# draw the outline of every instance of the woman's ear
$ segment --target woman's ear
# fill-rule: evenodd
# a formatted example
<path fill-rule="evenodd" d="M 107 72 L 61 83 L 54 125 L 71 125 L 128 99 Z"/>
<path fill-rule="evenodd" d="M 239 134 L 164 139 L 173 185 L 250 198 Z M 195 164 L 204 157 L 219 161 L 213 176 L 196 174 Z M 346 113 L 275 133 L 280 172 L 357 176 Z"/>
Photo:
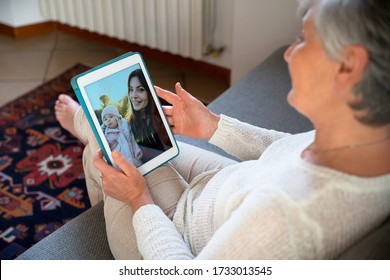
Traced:
<path fill-rule="evenodd" d="M 365 70 L 368 63 L 369 56 L 367 50 L 363 46 L 357 45 L 349 45 L 343 51 L 339 68 L 337 79 L 339 86 L 346 88 L 351 89 L 361 80 Z"/>

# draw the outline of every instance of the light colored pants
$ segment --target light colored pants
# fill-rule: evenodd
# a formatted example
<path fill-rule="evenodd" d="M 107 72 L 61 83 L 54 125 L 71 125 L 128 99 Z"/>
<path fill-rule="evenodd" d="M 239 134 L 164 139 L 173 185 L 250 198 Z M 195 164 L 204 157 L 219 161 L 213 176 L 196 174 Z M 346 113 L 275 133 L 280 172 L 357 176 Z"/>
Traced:
<path fill-rule="evenodd" d="M 74 117 L 74 127 L 78 137 L 82 142 L 86 144 L 83 154 L 83 163 L 88 193 L 92 206 L 104 199 L 104 212 L 106 224 L 107 237 L 113 256 L 117 259 L 143 259 L 138 250 L 134 230 L 132 224 L 132 214 L 128 205 L 105 195 L 102 190 L 100 172 L 93 166 L 93 155 L 100 148 L 85 116 L 83 110 L 79 108 Z M 180 155 L 170 162 L 162 166 L 145 176 L 145 178 L 155 203 L 161 208 L 168 217 L 172 219 L 175 212 L 177 203 L 183 192 L 189 185 L 194 178 L 209 170 L 218 170 L 236 162 L 232 160 L 211 152 L 189 145 L 182 143 L 178 143 L 180 148 Z"/>

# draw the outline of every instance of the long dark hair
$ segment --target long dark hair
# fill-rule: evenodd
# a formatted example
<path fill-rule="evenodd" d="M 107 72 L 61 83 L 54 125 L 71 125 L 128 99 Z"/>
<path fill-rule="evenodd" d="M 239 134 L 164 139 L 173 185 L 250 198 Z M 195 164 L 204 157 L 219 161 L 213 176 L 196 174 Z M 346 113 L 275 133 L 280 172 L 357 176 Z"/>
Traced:
<path fill-rule="evenodd" d="M 130 101 L 131 106 L 132 110 L 132 115 L 130 119 L 130 126 L 133 132 L 136 136 L 136 141 L 140 144 L 146 146 L 162 146 L 161 140 L 159 138 L 160 131 L 164 131 L 162 121 L 158 114 L 156 106 L 145 78 L 143 74 L 141 69 L 137 69 L 130 74 L 128 78 L 128 95 L 130 100 L 130 82 L 132 78 L 137 77 L 147 93 L 148 98 L 148 102 L 147 106 L 143 109 L 138 111 L 134 110 L 132 102 Z"/>

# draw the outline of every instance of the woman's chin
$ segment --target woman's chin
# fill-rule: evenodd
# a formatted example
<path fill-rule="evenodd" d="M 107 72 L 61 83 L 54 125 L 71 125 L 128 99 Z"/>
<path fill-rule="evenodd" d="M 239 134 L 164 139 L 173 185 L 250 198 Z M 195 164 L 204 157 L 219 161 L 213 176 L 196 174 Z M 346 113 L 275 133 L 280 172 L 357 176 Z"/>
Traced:
<path fill-rule="evenodd" d="M 145 103 L 133 103 L 132 106 L 133 104 L 133 108 L 135 111 L 139 111 L 145 108 L 146 107 Z"/>
<path fill-rule="evenodd" d="M 293 89 L 291 89 L 288 94 L 287 97 L 287 101 L 290 106 L 296 109 L 295 102 L 296 104 L 295 100 L 296 102 L 295 97 L 295 93 Z"/>
<path fill-rule="evenodd" d="M 133 109 L 136 111 L 138 111 L 142 109 L 142 105 L 136 104 L 138 105 L 134 105 L 133 103 Z"/>
<path fill-rule="evenodd" d="M 292 89 L 291 89 L 287 96 L 287 100 L 288 104 L 296 110 L 303 115 L 306 115 L 304 111 L 304 110 L 303 106 L 301 106 L 298 99 L 297 100 L 297 95 L 295 91 Z"/>

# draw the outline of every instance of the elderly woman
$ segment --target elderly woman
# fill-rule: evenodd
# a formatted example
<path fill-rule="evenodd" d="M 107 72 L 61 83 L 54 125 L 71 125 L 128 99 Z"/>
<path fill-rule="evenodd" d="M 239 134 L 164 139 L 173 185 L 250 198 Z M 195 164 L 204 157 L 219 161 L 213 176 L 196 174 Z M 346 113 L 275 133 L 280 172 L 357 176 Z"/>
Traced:
<path fill-rule="evenodd" d="M 294 135 L 254 127 L 223 115 L 215 115 L 177 84 L 176 94 L 157 88 L 158 94 L 172 105 L 164 108 L 174 132 L 185 136 L 204 138 L 244 161 L 239 163 L 187 145 L 181 145 L 182 154 L 171 163 L 144 177 L 117 152 L 112 155 L 123 172 L 118 172 L 104 162 L 101 151 L 95 153 L 93 165 L 101 172 L 105 202 L 107 233 L 112 252 L 116 258 L 177 259 L 324 259 L 333 258 L 380 223 L 390 215 L 390 74 L 390 1 L 360 0 L 309 1 L 304 8 L 303 29 L 296 41 L 285 53 L 292 80 L 292 88 L 288 96 L 289 103 L 313 123 L 315 131 Z M 62 101 L 61 106 L 76 114 L 74 124 L 65 117 L 59 120 L 79 131 L 84 117 L 73 101 Z M 92 169 L 88 160 L 85 171 L 100 184 L 99 173 Z"/>

